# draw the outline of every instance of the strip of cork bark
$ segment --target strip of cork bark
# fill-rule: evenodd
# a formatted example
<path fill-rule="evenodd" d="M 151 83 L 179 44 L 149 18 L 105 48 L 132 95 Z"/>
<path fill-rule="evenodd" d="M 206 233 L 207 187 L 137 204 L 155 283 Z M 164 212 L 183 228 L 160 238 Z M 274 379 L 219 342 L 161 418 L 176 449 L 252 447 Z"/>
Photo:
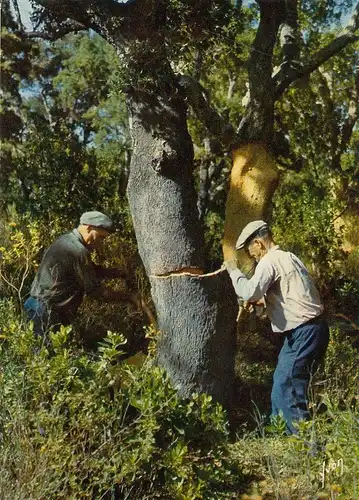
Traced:
<path fill-rule="evenodd" d="M 197 268 L 185 268 L 173 271 L 165 274 L 157 275 L 151 275 L 148 277 L 152 278 L 161 279 L 170 278 L 174 276 L 186 276 L 202 278 L 213 276 L 225 271 L 225 267 L 221 267 L 221 268 L 213 272 L 209 273 L 204 273 L 203 269 Z"/>

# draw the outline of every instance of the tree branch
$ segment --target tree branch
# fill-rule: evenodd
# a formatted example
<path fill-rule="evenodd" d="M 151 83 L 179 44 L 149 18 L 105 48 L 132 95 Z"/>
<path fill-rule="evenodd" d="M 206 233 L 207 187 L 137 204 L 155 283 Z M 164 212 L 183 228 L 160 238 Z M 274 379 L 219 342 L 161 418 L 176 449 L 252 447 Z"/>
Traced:
<path fill-rule="evenodd" d="M 20 30 L 24 30 L 24 26 L 22 22 L 20 11 L 17 0 L 12 0 L 13 5 L 15 13 L 16 13 L 17 21 L 18 26 Z"/>
<path fill-rule="evenodd" d="M 111 42 L 118 42 L 122 43 L 127 39 L 145 38 L 148 34 L 157 31 L 160 17 L 158 12 L 163 12 L 165 5 L 164 0 L 130 0 L 126 2 L 118 2 L 114 0 L 33 0 L 35 4 L 39 5 L 52 15 L 55 20 L 61 23 L 71 19 L 87 27 L 92 29 Z M 51 30 L 51 21 L 48 26 L 45 26 L 50 33 Z M 40 19 L 43 13 L 39 12 Z"/>
<path fill-rule="evenodd" d="M 300 57 L 300 39 L 298 27 L 298 0 L 285 0 L 285 18 L 280 29 L 280 43 L 282 50 L 283 60 L 279 67 L 273 76 L 276 85 L 293 74 L 295 76 L 301 68 Z"/>
<path fill-rule="evenodd" d="M 318 72 L 319 82 L 318 88 L 318 92 L 326 109 L 327 117 L 323 132 L 329 129 L 330 139 L 330 148 L 327 155 L 331 158 L 333 169 L 335 165 L 335 159 L 337 151 L 340 132 L 337 113 L 336 112 L 334 102 L 332 95 L 332 76 L 326 72 L 322 71 L 319 67 Z M 314 94 L 313 98 L 313 102 L 315 101 L 316 97 Z"/>
<path fill-rule="evenodd" d="M 221 116 L 210 104 L 205 91 L 198 81 L 191 77 L 186 75 L 180 75 L 178 79 L 178 83 L 183 90 L 188 101 L 200 121 L 205 125 L 209 132 L 215 136 L 220 141 L 223 146 L 227 147 L 231 145 L 235 138 L 235 131 L 232 125 Z"/>
<path fill-rule="evenodd" d="M 340 164 L 340 158 L 347 148 L 351 139 L 352 135 L 355 125 L 359 118 L 359 66 L 355 78 L 355 83 L 353 91 L 349 104 L 348 111 L 348 115 L 342 127 L 339 149 L 338 154 L 338 161 Z"/>
<path fill-rule="evenodd" d="M 258 140 L 272 143 L 274 115 L 274 97 L 275 87 L 272 75 L 272 71 L 273 67 L 272 62 L 273 51 L 276 40 L 279 27 L 284 18 L 285 12 L 285 4 L 284 0 L 258 0 L 260 7 L 260 21 L 252 49 L 248 64 L 249 88 L 249 99 L 244 117 L 242 119 L 238 129 L 238 132 L 243 139 L 248 141 Z"/>
<path fill-rule="evenodd" d="M 309 75 L 325 62 L 350 44 L 359 40 L 359 35 L 355 34 L 359 27 L 359 2 L 356 6 L 354 13 L 346 28 L 342 31 L 340 35 L 326 46 L 313 55 L 309 63 L 306 65 L 299 71 L 295 74 L 290 75 L 278 84 L 275 95 L 276 100 L 280 97 L 285 90 L 296 80 Z"/>
<path fill-rule="evenodd" d="M 89 29 L 84 25 L 79 23 L 70 23 L 72 24 L 63 25 L 55 30 L 54 32 L 31 31 L 31 32 L 26 31 L 18 32 L 20 34 L 24 35 L 30 39 L 41 39 L 45 40 L 54 41 L 70 33 L 76 33 L 85 30 Z"/>
<path fill-rule="evenodd" d="M 242 6 L 242 0 L 234 0 L 234 8 L 238 10 L 239 11 L 241 10 Z"/>
<path fill-rule="evenodd" d="M 39 35 L 40 38 L 55 40 L 71 32 L 74 26 L 76 31 L 76 26 L 81 25 L 83 30 L 91 28 L 98 32 L 98 30 L 87 10 L 93 2 L 86 0 L 82 2 L 78 0 L 33 0 L 34 4 L 40 7 L 35 13 L 37 20 L 36 31 L 31 33 L 31 37 L 36 38 L 37 29 L 41 26 L 44 32 L 43 36 Z"/>
<path fill-rule="evenodd" d="M 128 16 L 130 10 L 136 2 L 136 0 L 131 0 L 125 3 L 120 3 L 113 0 L 34 0 L 35 3 L 53 12 L 67 12 L 67 17 L 75 19 L 74 15 L 78 16 L 80 13 L 84 13 L 89 11 L 93 12 L 97 10 L 103 10 L 115 17 L 124 17 Z"/>

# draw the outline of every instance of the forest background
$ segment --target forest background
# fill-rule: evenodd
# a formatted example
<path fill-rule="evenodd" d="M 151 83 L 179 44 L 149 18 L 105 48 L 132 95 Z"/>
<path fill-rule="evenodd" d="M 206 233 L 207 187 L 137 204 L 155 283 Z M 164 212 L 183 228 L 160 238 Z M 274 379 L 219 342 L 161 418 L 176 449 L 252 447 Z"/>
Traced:
<path fill-rule="evenodd" d="M 0 225 L 0 309 L 1 401 L 0 418 L 1 462 L 0 497 L 7 498 L 354 498 L 359 492 L 358 406 L 359 256 L 358 194 L 359 144 L 358 118 L 359 72 L 358 41 L 348 46 L 307 77 L 297 80 L 276 104 L 275 127 L 282 140 L 276 156 L 281 178 L 270 204 L 269 217 L 277 242 L 303 259 L 318 283 L 333 333 L 324 374 L 311 385 L 312 422 L 302 424 L 296 438 L 285 438 L 282 420 L 267 422 L 271 378 L 281 340 L 271 333 L 266 319 L 246 314 L 238 324 L 235 390 L 229 425 L 227 413 L 204 395 L 180 399 L 164 372 L 152 363 L 158 335 L 154 323 L 155 309 L 151 301 L 150 286 L 140 258 L 126 194 L 132 149 L 124 89 L 126 78 L 114 49 L 93 31 L 68 34 L 54 42 L 29 37 L 22 30 L 19 14 L 5 1 L 2 5 L 1 118 Z M 106 254 L 95 257 L 101 262 L 127 269 L 129 280 L 115 284 L 137 299 L 137 304 L 98 305 L 86 299 L 75 325 L 52 336 L 52 347 L 41 346 L 24 321 L 21 308 L 45 248 L 59 235 L 76 226 L 80 213 L 97 208 L 113 217 L 120 230 L 110 239 Z M 258 5 L 253 3 L 242 6 L 240 19 L 229 16 L 221 29 L 206 33 L 208 45 L 183 47 L 177 61 L 180 71 L 199 77 L 216 109 L 233 123 L 247 105 L 247 62 L 258 22 Z M 217 152 L 201 121 L 189 108 L 188 125 L 194 144 L 194 172 L 200 218 L 205 230 L 205 266 L 208 271 L 219 269 L 223 260 L 221 244 L 232 157 Z M 337 36 L 343 22 L 354 9 L 354 1 L 303 2 L 301 21 L 304 53 L 310 54 Z M 280 47 L 275 47 L 274 58 L 279 58 Z"/>

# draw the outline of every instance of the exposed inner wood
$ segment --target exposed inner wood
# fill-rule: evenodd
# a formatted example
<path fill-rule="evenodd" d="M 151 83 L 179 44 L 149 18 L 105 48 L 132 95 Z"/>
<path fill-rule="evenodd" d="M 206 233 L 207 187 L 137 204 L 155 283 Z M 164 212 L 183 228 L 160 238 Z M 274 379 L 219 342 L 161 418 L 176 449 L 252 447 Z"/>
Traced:
<path fill-rule="evenodd" d="M 245 225 L 253 220 L 262 219 L 266 220 L 271 200 L 279 179 L 279 173 L 274 159 L 271 153 L 261 143 L 251 143 L 243 146 L 233 152 L 233 165 L 231 173 L 229 194 L 227 198 L 224 230 L 223 247 L 224 260 L 236 260 L 240 268 L 245 270 L 252 265 L 242 250 L 236 253 L 235 246 L 238 236 Z"/>
<path fill-rule="evenodd" d="M 204 273 L 203 269 L 197 268 L 184 268 L 177 270 L 175 270 L 169 273 L 163 274 L 150 275 L 150 278 L 160 279 L 167 278 L 175 276 L 188 276 L 192 277 L 203 278 L 217 275 L 218 274 L 225 271 L 223 267 L 211 273 Z"/>

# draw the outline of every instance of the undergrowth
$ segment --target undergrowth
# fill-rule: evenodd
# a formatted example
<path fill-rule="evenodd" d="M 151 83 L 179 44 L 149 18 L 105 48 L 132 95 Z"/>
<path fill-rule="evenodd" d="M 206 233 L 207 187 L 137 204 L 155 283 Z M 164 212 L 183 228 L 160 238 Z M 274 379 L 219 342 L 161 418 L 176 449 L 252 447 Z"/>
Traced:
<path fill-rule="evenodd" d="M 162 370 L 154 365 L 150 353 L 140 367 L 121 361 L 126 340 L 120 333 L 109 332 L 96 351 L 88 352 L 75 342 L 70 327 L 51 334 L 46 344 L 34 336 L 30 326 L 23 323 L 12 302 L 8 300 L 0 302 L 0 470 L 0 498 L 5 500 L 66 498 L 111 499 L 248 499 L 351 499 L 359 497 L 359 432 L 358 393 L 359 370 L 356 351 L 351 340 L 334 327 L 328 352 L 326 373 L 312 383 L 311 398 L 312 421 L 300 423 L 297 436 L 286 437 L 284 422 L 279 418 L 268 423 L 258 412 L 257 429 L 249 431 L 245 425 L 237 429 L 236 437 L 230 433 L 226 412 L 208 396 L 195 394 L 186 400 L 180 398 Z"/>
<path fill-rule="evenodd" d="M 228 497 L 229 491 L 237 491 L 241 476 L 234 463 L 228 460 L 229 431 L 225 411 L 218 405 L 213 404 L 209 396 L 195 394 L 188 400 L 180 399 L 162 370 L 153 365 L 150 358 L 140 367 L 119 361 L 125 341 L 121 334 L 110 332 L 100 344 L 96 354 L 90 354 L 71 341 L 71 329 L 65 326 L 57 333 L 50 334 L 48 345 L 34 337 L 30 326 L 25 326 L 14 312 L 11 301 L 1 303 L 0 313 L 2 326 L 0 352 L 1 379 L 0 394 L 0 437 L 1 441 L 0 462 L 0 499 L 97 498 L 180 498 L 187 499 Z"/>

